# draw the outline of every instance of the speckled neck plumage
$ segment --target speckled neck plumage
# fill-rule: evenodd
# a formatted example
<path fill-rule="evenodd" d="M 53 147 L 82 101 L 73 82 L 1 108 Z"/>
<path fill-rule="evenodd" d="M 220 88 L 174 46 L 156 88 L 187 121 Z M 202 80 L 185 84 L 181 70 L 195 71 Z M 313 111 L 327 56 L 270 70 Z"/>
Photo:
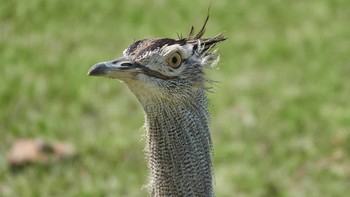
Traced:
<path fill-rule="evenodd" d="M 209 127 L 210 118 L 207 109 L 207 105 L 206 90 L 198 90 L 198 92 L 192 95 L 187 102 L 170 102 L 166 101 L 147 103 L 143 103 L 145 114 L 146 142 L 147 141 L 146 151 L 150 173 L 149 188 L 151 196 L 214 196 L 212 187 L 211 138 Z"/>

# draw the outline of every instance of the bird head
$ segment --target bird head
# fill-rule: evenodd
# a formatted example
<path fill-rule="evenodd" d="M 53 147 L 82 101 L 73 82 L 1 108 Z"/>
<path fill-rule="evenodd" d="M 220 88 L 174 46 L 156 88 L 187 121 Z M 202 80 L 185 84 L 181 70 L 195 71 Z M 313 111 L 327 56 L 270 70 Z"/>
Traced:
<path fill-rule="evenodd" d="M 199 32 L 194 36 L 193 26 L 189 34 L 186 38 L 171 39 L 167 38 L 144 39 L 133 42 L 123 53 L 123 56 L 114 60 L 98 63 L 91 68 L 88 72 L 88 76 L 99 76 L 118 79 L 125 83 L 140 101 L 150 99 L 152 100 L 162 98 L 168 100 L 174 100 L 174 97 L 185 97 L 200 90 L 205 89 L 205 79 L 204 68 L 217 64 L 219 60 L 219 56 L 216 50 L 212 50 L 215 45 L 225 40 L 222 33 L 210 38 L 202 38 L 208 18 L 207 16 L 204 24 Z"/>

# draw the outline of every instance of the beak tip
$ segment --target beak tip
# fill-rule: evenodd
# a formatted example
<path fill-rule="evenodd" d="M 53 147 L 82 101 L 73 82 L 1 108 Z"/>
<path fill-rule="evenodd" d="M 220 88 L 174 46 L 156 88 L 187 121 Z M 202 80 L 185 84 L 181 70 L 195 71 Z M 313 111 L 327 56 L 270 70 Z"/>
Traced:
<path fill-rule="evenodd" d="M 93 73 L 91 69 L 87 72 L 87 76 L 93 76 Z"/>
<path fill-rule="evenodd" d="M 106 67 L 105 63 L 99 63 L 97 64 L 92 67 L 91 67 L 87 73 L 88 76 L 100 76 L 105 75 Z"/>

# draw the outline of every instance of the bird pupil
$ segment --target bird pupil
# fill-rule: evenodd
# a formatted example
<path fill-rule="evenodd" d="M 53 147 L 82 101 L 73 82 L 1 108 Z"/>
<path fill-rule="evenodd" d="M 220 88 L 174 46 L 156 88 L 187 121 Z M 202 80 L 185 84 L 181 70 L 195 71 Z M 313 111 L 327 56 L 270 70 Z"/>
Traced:
<path fill-rule="evenodd" d="M 172 63 L 176 64 L 177 62 L 177 58 L 175 57 L 172 58 Z"/>

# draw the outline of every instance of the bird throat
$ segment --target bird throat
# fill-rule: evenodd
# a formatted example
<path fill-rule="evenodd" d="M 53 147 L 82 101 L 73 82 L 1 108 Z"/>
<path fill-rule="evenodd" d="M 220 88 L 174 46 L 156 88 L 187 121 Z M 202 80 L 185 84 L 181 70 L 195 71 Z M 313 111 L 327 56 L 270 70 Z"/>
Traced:
<path fill-rule="evenodd" d="M 207 109 L 207 99 L 204 91 L 192 96 L 194 100 L 174 103 L 164 102 L 142 103 L 145 113 L 146 143 L 146 152 L 150 174 L 148 187 L 150 191 L 151 196 L 172 196 L 177 193 L 180 196 L 213 196 L 212 183 L 212 172 L 211 151 L 212 145 L 209 127 L 210 118 Z"/>

